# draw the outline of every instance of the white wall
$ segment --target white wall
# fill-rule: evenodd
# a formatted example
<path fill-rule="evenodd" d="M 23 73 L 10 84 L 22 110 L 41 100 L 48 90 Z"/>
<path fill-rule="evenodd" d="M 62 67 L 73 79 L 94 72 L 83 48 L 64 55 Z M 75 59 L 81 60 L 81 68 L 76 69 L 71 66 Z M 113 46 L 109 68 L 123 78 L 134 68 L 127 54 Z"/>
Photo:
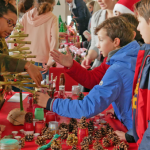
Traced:
<path fill-rule="evenodd" d="M 58 0 L 54 0 L 56 1 L 56 6 L 55 4 L 53 12 L 58 18 L 60 14 L 61 16 L 63 21 L 65 22 L 66 21 L 67 23 L 67 16 L 70 15 L 69 7 L 68 6 L 65 1 L 66 0 L 59 0 L 61 5 L 57 5 Z"/>

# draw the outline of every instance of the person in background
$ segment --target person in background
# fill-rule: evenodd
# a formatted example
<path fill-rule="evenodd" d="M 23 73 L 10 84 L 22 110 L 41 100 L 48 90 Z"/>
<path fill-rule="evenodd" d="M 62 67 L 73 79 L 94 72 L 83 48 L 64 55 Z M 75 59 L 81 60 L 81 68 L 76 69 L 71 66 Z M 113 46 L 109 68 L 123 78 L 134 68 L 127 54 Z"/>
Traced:
<path fill-rule="evenodd" d="M 36 55 L 36 58 L 32 58 L 33 61 L 35 61 L 35 65 L 38 66 L 40 66 L 44 68 L 44 72 L 42 72 L 43 79 L 46 79 L 46 75 L 49 75 L 49 68 L 55 63 L 50 55 L 50 51 L 53 51 L 54 49 L 58 49 L 58 18 L 52 13 L 54 5 L 55 5 L 55 0 L 37 0 L 37 5 L 31 10 L 25 13 L 20 21 L 21 24 L 23 25 L 24 29 L 23 28 L 24 33 L 29 34 L 29 36 L 24 39 L 31 42 L 31 46 L 30 44 L 29 47 L 32 53 L 32 55 Z M 30 58 L 27 60 L 31 60 L 31 58 Z"/>
<path fill-rule="evenodd" d="M 32 9 L 33 9 L 34 5 L 34 0 L 20 0 L 19 3 L 19 7 L 18 5 L 19 9 L 18 7 L 19 11 L 19 19 L 21 19 L 24 14 Z"/>
<path fill-rule="evenodd" d="M 87 31 L 89 20 L 91 17 L 91 15 L 84 1 L 82 0 L 64 0 L 69 4 L 69 8 L 71 12 L 72 18 L 72 22 L 71 20 L 70 26 L 73 26 L 75 22 L 78 27 L 79 33 L 79 35 L 83 36 L 82 37 L 82 41 L 85 41 L 86 39 L 83 34 L 83 33 L 86 29 Z"/>
<path fill-rule="evenodd" d="M 90 13 L 91 13 L 92 16 L 93 12 L 95 1 L 90 1 L 92 2 L 89 2 L 86 4 Z"/>

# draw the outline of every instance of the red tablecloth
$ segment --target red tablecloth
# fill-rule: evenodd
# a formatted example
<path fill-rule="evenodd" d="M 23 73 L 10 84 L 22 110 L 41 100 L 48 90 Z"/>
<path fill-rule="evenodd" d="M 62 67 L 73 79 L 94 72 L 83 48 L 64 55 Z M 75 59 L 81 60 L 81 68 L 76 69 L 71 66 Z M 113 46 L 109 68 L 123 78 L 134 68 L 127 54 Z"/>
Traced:
<path fill-rule="evenodd" d="M 11 123 L 7 121 L 7 118 L 6 120 L 8 114 L 11 110 L 15 108 L 20 108 L 19 103 L 7 102 L 7 99 L 3 106 L 1 110 L 0 111 L 0 124 L 2 124 L 6 126 L 6 128 L 4 132 L 2 133 L 2 137 L 6 135 L 12 134 L 10 133 L 13 131 L 20 131 L 18 130 L 23 129 L 23 126 L 15 126 L 11 124 Z M 110 119 L 110 117 L 108 116 L 106 116 L 105 120 L 111 125 L 114 130 L 120 130 L 126 132 L 127 130 L 123 124 L 119 121 L 114 119 Z M 24 146 L 23 150 L 36 150 L 38 146 L 36 145 L 34 141 L 32 142 L 25 142 L 25 148 Z M 130 145 L 129 143 L 129 150 L 137 150 L 137 147 L 135 143 L 131 143 Z M 65 122 L 69 122 L 69 118 L 65 117 L 61 117 L 60 115 L 60 118 L 59 123 Z M 27 101 L 27 97 L 23 102 L 24 109 L 25 111 L 28 106 Z M 66 150 L 70 148 L 65 145 L 63 145 L 63 150 Z M 113 150 L 113 147 L 110 147 L 108 148 L 105 149 L 112 150 Z M 112 108 L 111 104 L 108 109 L 107 107 L 107 110 L 111 108 Z M 71 96 L 71 94 L 69 93 L 66 94 L 69 96 Z M 105 111 L 102 113 L 105 113 L 106 109 Z"/>
<path fill-rule="evenodd" d="M 54 79 L 56 75 L 57 76 L 56 87 L 57 92 L 59 89 L 59 78 L 61 73 L 64 73 L 65 75 L 65 81 L 66 79 L 65 86 L 65 90 L 67 91 L 71 91 L 72 89 L 72 85 L 78 85 L 78 83 L 72 78 L 67 74 L 65 73 L 64 68 L 64 67 L 59 64 L 57 64 L 57 67 L 51 67 L 49 71 L 49 76 L 51 79 L 51 73 L 53 73 L 53 75 Z"/>

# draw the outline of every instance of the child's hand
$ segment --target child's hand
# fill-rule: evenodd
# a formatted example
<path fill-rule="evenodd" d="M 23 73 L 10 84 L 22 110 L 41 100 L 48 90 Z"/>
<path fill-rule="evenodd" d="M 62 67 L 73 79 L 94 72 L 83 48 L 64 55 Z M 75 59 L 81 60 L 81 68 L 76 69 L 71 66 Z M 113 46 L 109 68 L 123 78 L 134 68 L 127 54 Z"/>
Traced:
<path fill-rule="evenodd" d="M 125 134 L 126 133 L 121 131 L 115 130 L 117 131 L 114 131 L 117 136 L 118 136 L 121 141 L 124 140 L 122 141 L 126 141 Z"/>
<path fill-rule="evenodd" d="M 46 72 L 49 70 L 50 66 L 45 65 L 45 63 L 43 63 L 43 73 L 42 74 L 48 73 Z"/>
<path fill-rule="evenodd" d="M 64 66 L 70 68 L 72 67 L 73 63 L 72 55 L 71 54 L 68 47 L 67 48 L 67 54 L 65 55 L 60 52 L 56 50 L 50 52 L 50 54 L 53 58 L 55 61 Z"/>
<path fill-rule="evenodd" d="M 108 115 L 109 113 L 110 117 L 110 118 L 115 119 L 116 119 L 114 115 L 114 109 L 113 108 L 111 109 L 107 111 L 106 110 L 106 115 Z"/>
<path fill-rule="evenodd" d="M 78 48 L 81 48 L 80 43 L 81 42 L 77 42 L 73 44 L 75 45 L 74 46 Z"/>
<path fill-rule="evenodd" d="M 90 63 L 91 65 L 91 61 L 88 59 L 86 58 L 82 61 L 81 66 L 86 69 L 87 69 L 91 68 Z"/>

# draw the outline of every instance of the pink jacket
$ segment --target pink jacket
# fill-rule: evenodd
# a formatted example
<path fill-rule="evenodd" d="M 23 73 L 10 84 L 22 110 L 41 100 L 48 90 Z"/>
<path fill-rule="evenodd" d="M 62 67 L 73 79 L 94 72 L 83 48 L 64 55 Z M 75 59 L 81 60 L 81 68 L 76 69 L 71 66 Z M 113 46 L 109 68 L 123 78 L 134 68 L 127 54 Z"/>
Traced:
<path fill-rule="evenodd" d="M 25 37 L 25 41 L 31 41 L 31 45 L 28 45 L 29 48 L 30 46 L 30 51 L 32 51 L 32 54 L 30 55 L 36 55 L 36 58 L 32 58 L 33 61 L 43 63 L 47 63 L 48 66 L 51 66 L 53 62 L 49 52 L 55 49 L 58 49 L 58 20 L 56 16 L 51 12 L 45 13 L 47 14 L 38 15 L 37 9 L 35 8 L 25 14 L 24 15 L 20 21 L 20 22 L 24 27 L 24 33 L 29 34 L 29 35 L 26 39 Z M 31 58 L 28 58 L 28 60 L 31 60 Z"/>

